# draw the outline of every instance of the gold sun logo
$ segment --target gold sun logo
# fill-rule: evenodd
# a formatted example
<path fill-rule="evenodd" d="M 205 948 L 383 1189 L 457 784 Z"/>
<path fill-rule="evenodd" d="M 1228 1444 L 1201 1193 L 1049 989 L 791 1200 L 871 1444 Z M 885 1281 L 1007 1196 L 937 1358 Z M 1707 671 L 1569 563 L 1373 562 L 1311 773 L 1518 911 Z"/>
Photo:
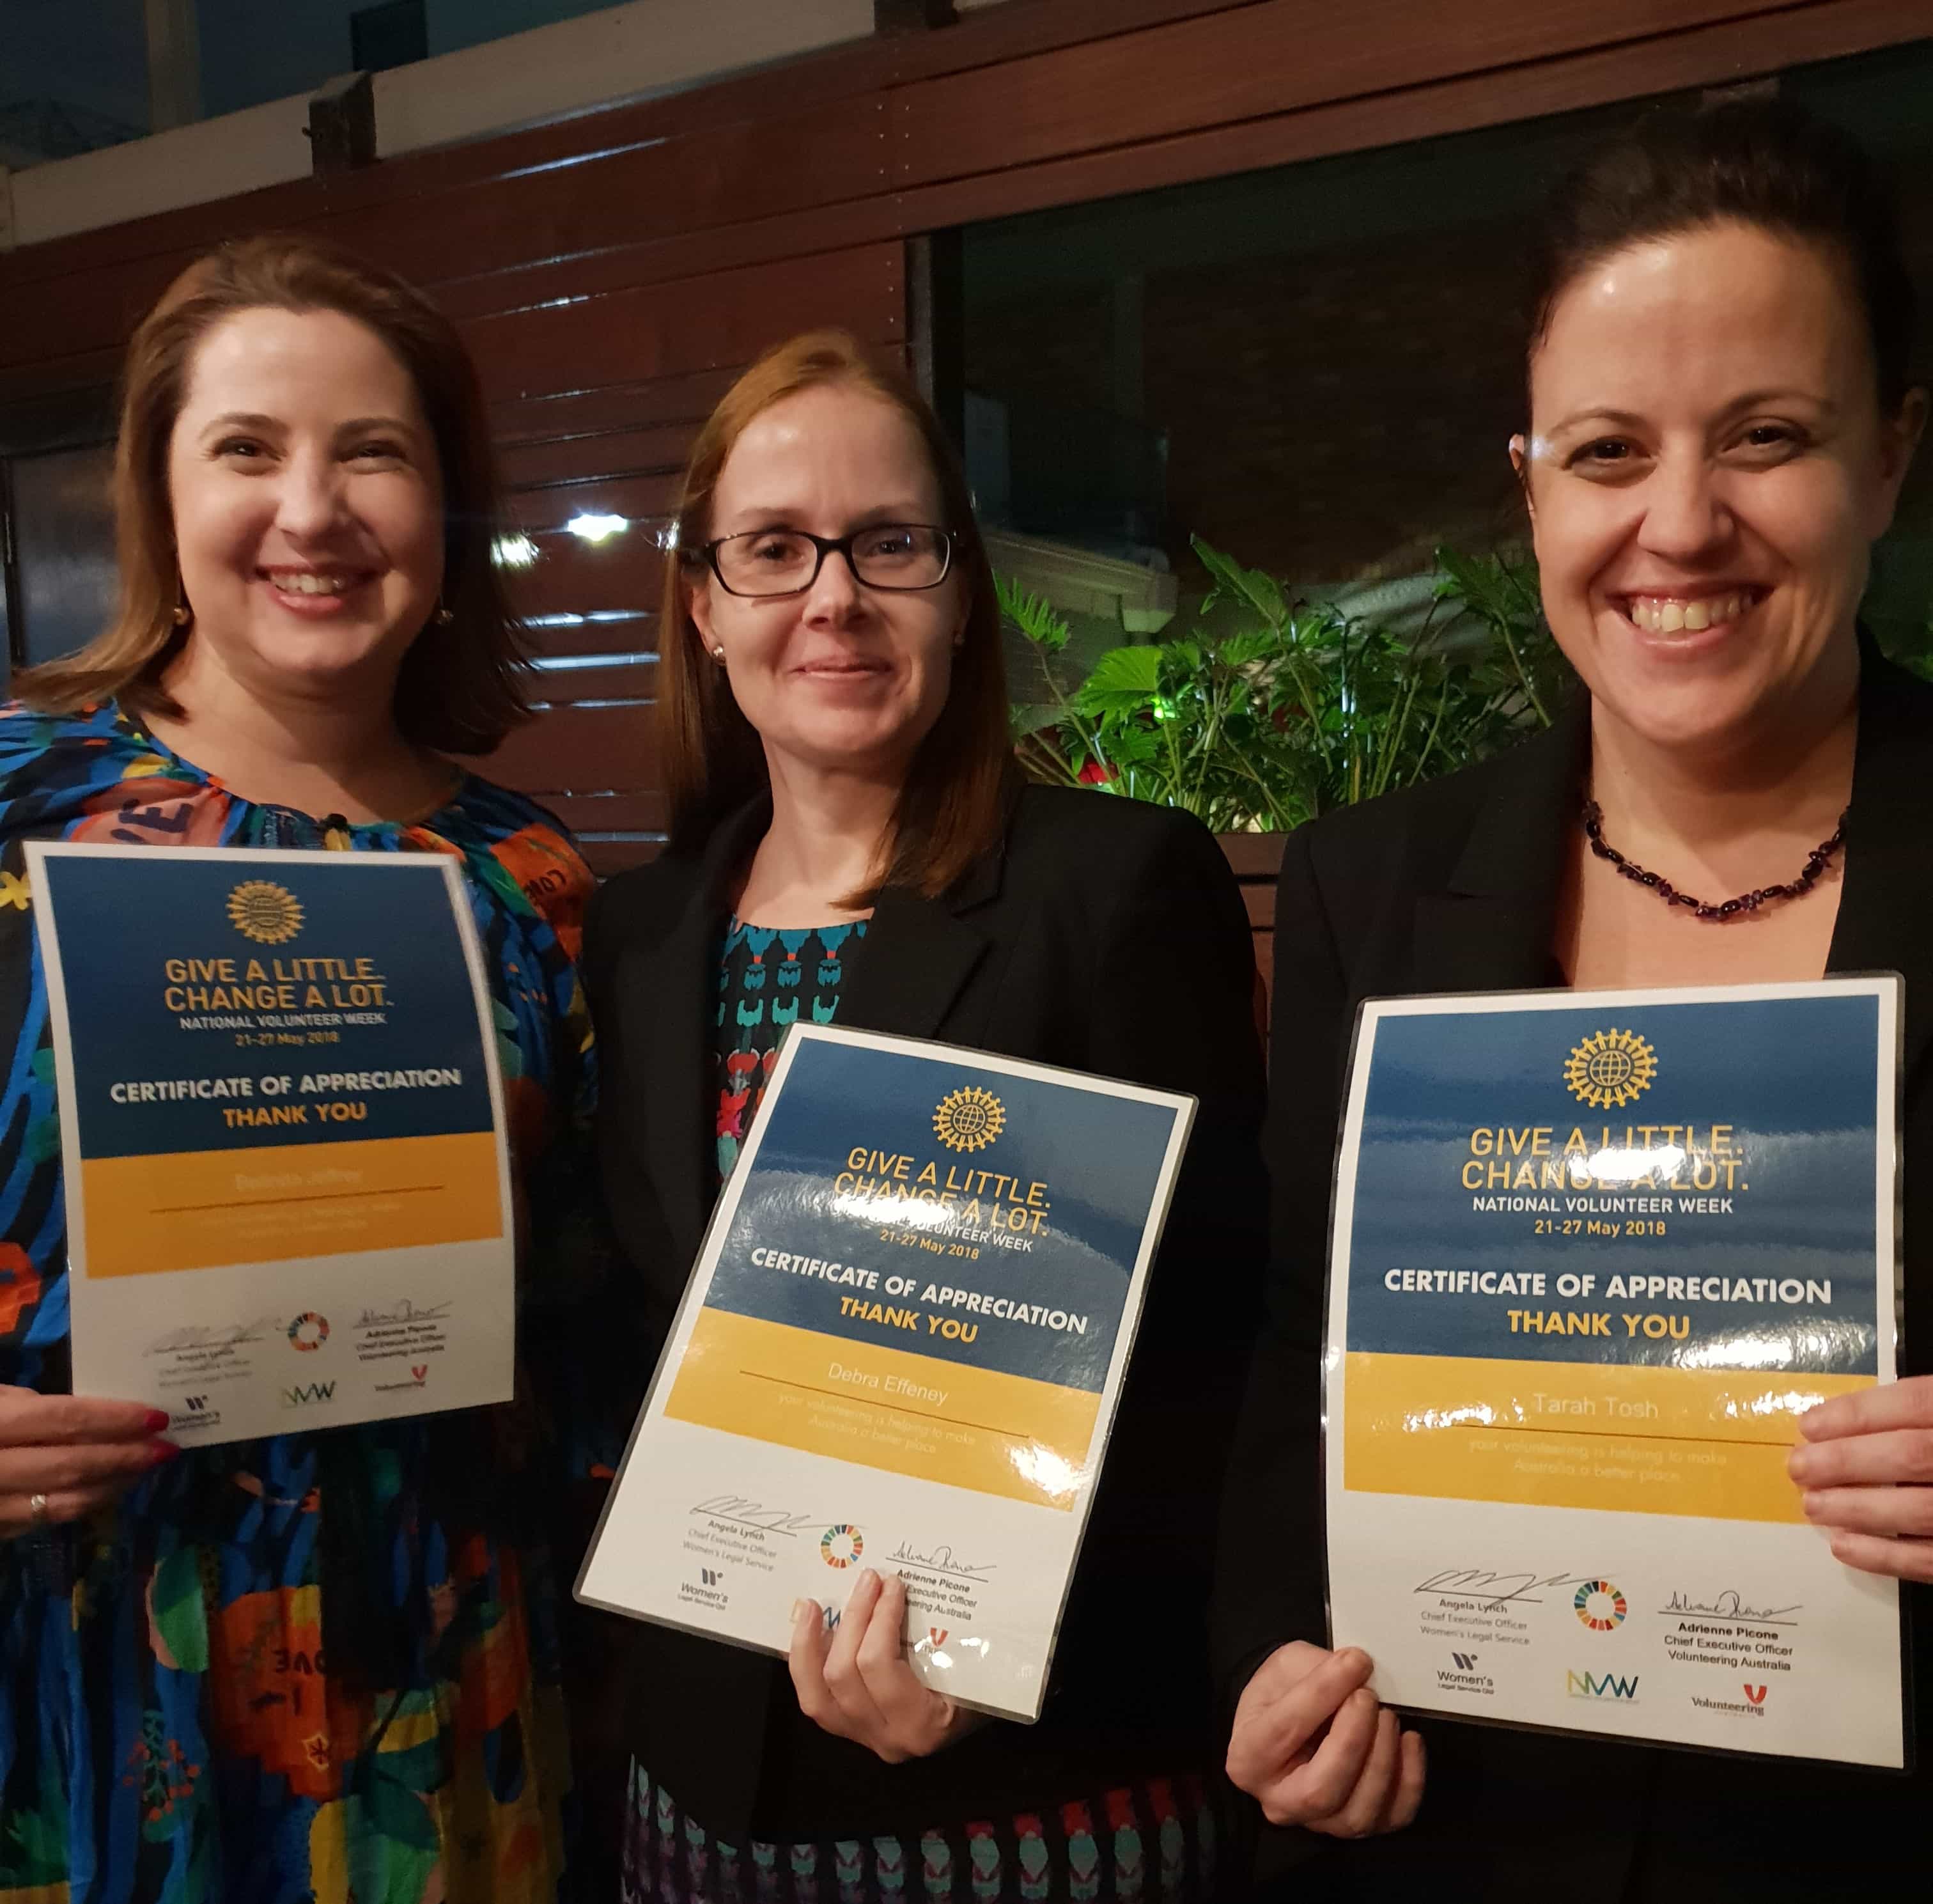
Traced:
<path fill-rule="evenodd" d="M 1651 1086 L 1658 1070 L 1655 1052 L 1638 1033 L 1615 1029 L 1590 1035 L 1571 1051 L 1564 1069 L 1565 1081 L 1573 1094 L 1583 1102 L 1600 1108 L 1620 1107 L 1634 1100 Z"/>
<path fill-rule="evenodd" d="M 976 1152 L 991 1145 L 1000 1135 L 1006 1121 L 1004 1106 L 998 1098 L 978 1087 L 968 1086 L 949 1093 L 936 1108 L 933 1119 L 933 1130 L 941 1144 L 962 1153 Z"/>
<path fill-rule="evenodd" d="M 251 940 L 264 944 L 280 945 L 296 937 L 302 927 L 304 916 L 301 903 L 283 886 L 270 882 L 254 880 L 242 882 L 232 890 L 227 905 L 227 916 L 236 929 Z"/>

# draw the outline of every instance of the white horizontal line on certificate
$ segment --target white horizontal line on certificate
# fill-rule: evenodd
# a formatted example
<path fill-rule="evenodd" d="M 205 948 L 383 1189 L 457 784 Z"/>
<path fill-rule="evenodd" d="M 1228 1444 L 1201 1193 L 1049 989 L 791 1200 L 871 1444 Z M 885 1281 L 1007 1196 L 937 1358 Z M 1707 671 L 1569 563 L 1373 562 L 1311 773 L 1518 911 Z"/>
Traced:
<path fill-rule="evenodd" d="M 1017 1442 L 1028 1442 L 1036 1439 L 1032 1435 L 957 1417 L 948 1416 L 807 1384 L 742 1368 L 741 1375 L 829 1398 L 906 1414 L 929 1422 L 950 1423 L 992 1433 Z"/>

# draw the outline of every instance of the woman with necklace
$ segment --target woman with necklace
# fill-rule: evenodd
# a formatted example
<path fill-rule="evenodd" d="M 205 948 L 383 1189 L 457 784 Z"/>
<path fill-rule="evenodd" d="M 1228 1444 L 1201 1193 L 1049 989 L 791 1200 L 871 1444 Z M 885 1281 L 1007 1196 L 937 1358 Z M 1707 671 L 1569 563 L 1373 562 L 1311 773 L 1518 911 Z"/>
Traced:
<path fill-rule="evenodd" d="M 1297 1863 L 1295 1896 L 1504 1896 L 1562 1871 L 1568 1896 L 1627 1900 L 1853 1895 L 1915 1863 L 1928 1788 L 1883 1776 L 1432 1724 L 1429 1751 L 1376 1704 L 1361 1652 L 1322 1650 L 1315 1384 L 1332 1144 L 1355 1006 L 1365 997 L 1550 986 L 1649 987 L 1802 979 L 1883 967 L 1905 973 L 1907 1305 L 1933 1298 L 1933 1206 L 1910 1160 L 1933 1149 L 1933 963 L 1926 950 L 1933 910 L 1933 690 L 1883 660 L 1856 624 L 1873 542 L 1888 526 L 1925 413 L 1907 376 L 1914 300 L 1885 182 L 1853 142 L 1785 104 L 1749 103 L 1653 119 L 1573 179 L 1553 207 L 1529 327 L 1529 429 L 1511 446 L 1530 513 L 1549 624 L 1586 690 L 1550 732 L 1451 781 L 1334 816 L 1290 842 L 1279 894 L 1271 1146 L 1278 1213 L 1271 1323 L 1260 1351 L 1234 1470 L 1246 1527 L 1272 1526 L 1222 1571 L 1219 1662 L 1235 1714 L 1228 1766 L 1278 1831 L 1265 1836 L 1264 1866 Z M 1920 1583 L 1933 1578 L 1933 1375 L 1814 1410 L 1790 1466 L 1805 1509 L 1844 1565 Z M 1378 1837 L 1324 1854 L 1322 1838 Z M 1923 1587 L 1909 1602 L 1925 1631 Z"/>

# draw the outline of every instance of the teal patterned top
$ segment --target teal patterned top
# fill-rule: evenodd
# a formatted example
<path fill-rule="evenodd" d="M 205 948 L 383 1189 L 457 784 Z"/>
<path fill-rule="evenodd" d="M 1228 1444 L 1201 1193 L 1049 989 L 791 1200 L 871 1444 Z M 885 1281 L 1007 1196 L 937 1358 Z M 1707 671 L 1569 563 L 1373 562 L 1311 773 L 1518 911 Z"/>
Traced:
<path fill-rule="evenodd" d="M 807 1022 L 832 1023 L 838 1009 L 848 954 L 866 934 L 866 921 L 799 929 L 780 929 L 747 925 L 734 917 L 730 920 L 720 951 L 715 1040 L 720 1081 L 716 1135 L 720 1180 L 729 1177 L 761 1102 L 783 1032 L 809 1008 Z"/>

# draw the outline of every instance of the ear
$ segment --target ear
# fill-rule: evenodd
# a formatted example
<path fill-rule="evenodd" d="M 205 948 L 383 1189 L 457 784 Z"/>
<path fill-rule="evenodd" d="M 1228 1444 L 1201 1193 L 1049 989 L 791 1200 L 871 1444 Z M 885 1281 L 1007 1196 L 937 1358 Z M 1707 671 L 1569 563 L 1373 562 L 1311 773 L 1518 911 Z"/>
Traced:
<path fill-rule="evenodd" d="M 1528 513 L 1535 527 L 1535 509 L 1529 481 L 1530 454 L 1528 441 L 1525 435 L 1520 432 L 1511 435 L 1508 444 L 1508 455 Z"/>
<path fill-rule="evenodd" d="M 1875 539 L 1890 526 L 1899 493 L 1928 420 L 1928 393 L 1924 387 L 1909 390 L 1896 417 L 1883 421 L 1880 450 L 1880 474 L 1883 500 L 1877 522 L 1868 525 Z"/>
<path fill-rule="evenodd" d="M 710 578 L 701 573 L 686 585 L 686 600 L 688 612 L 708 652 L 717 645 L 714 634 Z"/>

